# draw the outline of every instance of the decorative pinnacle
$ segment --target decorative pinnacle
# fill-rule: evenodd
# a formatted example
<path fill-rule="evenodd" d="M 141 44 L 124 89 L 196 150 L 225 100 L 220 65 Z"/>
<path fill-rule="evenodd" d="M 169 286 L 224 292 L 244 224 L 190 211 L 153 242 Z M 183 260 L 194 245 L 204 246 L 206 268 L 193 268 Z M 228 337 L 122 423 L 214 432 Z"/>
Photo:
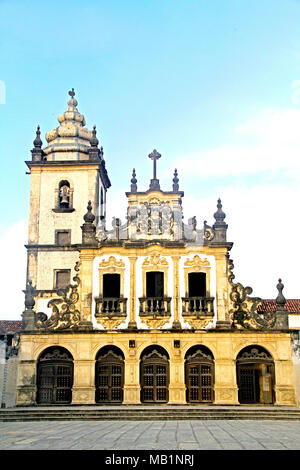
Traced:
<path fill-rule="evenodd" d="M 91 142 L 91 146 L 94 147 L 94 148 L 98 146 L 99 142 L 96 136 L 97 133 L 96 129 L 96 125 L 94 125 L 93 128 L 92 134 L 92 138 L 90 142 Z"/>
<path fill-rule="evenodd" d="M 34 144 L 34 148 L 36 148 L 40 149 L 42 146 L 42 140 L 40 138 L 40 134 L 41 134 L 40 130 L 40 126 L 38 124 L 36 132 L 36 137 L 33 143 Z"/>
<path fill-rule="evenodd" d="M 284 287 L 284 286 L 281 279 L 279 279 L 278 282 L 277 286 L 276 286 L 279 293 L 276 299 L 276 303 L 278 304 L 279 308 L 279 310 L 283 310 L 286 302 L 286 300 L 283 294 L 282 295 L 282 291 Z"/>
<path fill-rule="evenodd" d="M 135 169 L 134 167 L 132 172 L 131 187 L 131 192 L 136 192 L 137 190 L 137 182 Z"/>
<path fill-rule="evenodd" d="M 72 88 L 72 90 L 67 93 L 71 96 L 71 99 L 73 99 L 75 95 L 74 88 Z"/>
<path fill-rule="evenodd" d="M 179 182 L 177 170 L 176 168 L 174 172 L 173 185 L 173 190 L 174 192 L 178 191 L 179 187 L 178 181 Z"/>
<path fill-rule="evenodd" d="M 151 181 L 150 185 L 150 189 L 157 190 L 161 189 L 160 188 L 159 181 L 156 176 L 156 162 L 160 157 L 161 159 L 161 156 L 160 152 L 159 154 L 155 148 L 152 153 L 147 156 L 153 161 L 153 178 Z"/>
<path fill-rule="evenodd" d="M 35 289 L 32 285 L 32 281 L 30 279 L 27 283 L 25 294 L 25 308 L 31 310 L 34 306 L 35 305 L 34 294 Z"/>
<path fill-rule="evenodd" d="M 224 225 L 225 227 L 226 223 L 224 221 L 224 220 L 226 216 L 227 215 L 223 212 L 222 207 L 221 201 L 220 197 L 218 200 L 217 207 L 218 210 L 214 213 L 214 217 L 218 225 Z"/>
<path fill-rule="evenodd" d="M 95 219 L 95 215 L 92 212 L 92 205 L 90 199 L 88 202 L 87 211 L 88 211 L 83 217 L 85 222 L 88 223 L 93 223 Z"/>

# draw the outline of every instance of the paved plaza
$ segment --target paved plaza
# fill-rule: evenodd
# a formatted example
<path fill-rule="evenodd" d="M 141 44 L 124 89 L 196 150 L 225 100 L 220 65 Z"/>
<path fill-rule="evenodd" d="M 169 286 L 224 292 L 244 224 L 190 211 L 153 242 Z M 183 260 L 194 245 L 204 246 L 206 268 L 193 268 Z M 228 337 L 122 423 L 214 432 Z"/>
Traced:
<path fill-rule="evenodd" d="M 0 450 L 7 450 L 167 450 L 300 450 L 300 421 L 215 420 L 127 421 L 102 421 L 78 421 L 0 422 Z"/>

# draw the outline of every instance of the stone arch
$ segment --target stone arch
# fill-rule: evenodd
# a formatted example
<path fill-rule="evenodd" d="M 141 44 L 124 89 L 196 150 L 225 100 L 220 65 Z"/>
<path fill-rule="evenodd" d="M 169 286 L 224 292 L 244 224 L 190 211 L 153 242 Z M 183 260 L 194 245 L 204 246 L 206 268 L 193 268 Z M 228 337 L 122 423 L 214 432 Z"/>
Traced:
<path fill-rule="evenodd" d="M 214 387 L 215 377 L 214 356 L 211 350 L 207 347 L 203 345 L 194 345 L 187 350 L 185 356 L 185 373 L 186 395 L 186 399 L 187 403 L 212 403 L 214 400 Z"/>
<path fill-rule="evenodd" d="M 42 351 L 39 356 L 37 362 L 37 392 L 36 401 L 40 404 L 70 404 L 72 401 L 72 392 L 74 369 L 73 356 L 66 348 L 59 346 L 50 346 Z"/>
<path fill-rule="evenodd" d="M 238 391 L 238 396 L 240 404 L 273 404 L 275 401 L 275 369 L 273 357 L 265 347 L 255 344 L 251 344 L 241 349 L 236 358 L 236 368 Z"/>
<path fill-rule="evenodd" d="M 105 345 L 99 349 L 96 355 L 95 370 L 95 399 L 96 403 L 111 404 L 115 404 L 122 403 L 124 398 L 124 381 L 125 359 L 123 351 L 118 347 L 114 345 Z"/>

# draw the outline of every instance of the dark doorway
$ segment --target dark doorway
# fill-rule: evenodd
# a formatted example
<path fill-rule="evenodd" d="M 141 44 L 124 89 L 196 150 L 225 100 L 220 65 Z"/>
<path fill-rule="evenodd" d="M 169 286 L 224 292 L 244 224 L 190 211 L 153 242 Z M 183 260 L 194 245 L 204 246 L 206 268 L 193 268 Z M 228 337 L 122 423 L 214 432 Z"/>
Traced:
<path fill-rule="evenodd" d="M 104 274 L 103 277 L 103 298 L 120 298 L 120 275 L 118 274 Z"/>
<path fill-rule="evenodd" d="M 164 273 L 162 272 L 147 272 L 146 275 L 146 296 L 154 298 L 155 297 L 160 297 L 160 298 L 164 297 Z"/>
<path fill-rule="evenodd" d="M 110 403 L 115 404 L 123 402 L 124 372 L 124 357 L 122 352 L 117 348 L 103 348 L 99 353 L 96 359 L 95 383 L 96 387 L 96 394 L 95 399 L 96 403 Z"/>
<path fill-rule="evenodd" d="M 243 349 L 239 354 L 237 358 L 237 372 L 238 396 L 240 404 L 271 404 L 275 402 L 275 395 L 274 391 L 275 381 L 274 363 L 271 355 L 263 347 L 257 346 L 250 346 Z"/>
<path fill-rule="evenodd" d="M 169 382 L 169 362 L 167 354 L 163 348 L 157 347 L 149 347 L 144 352 L 141 359 L 140 371 L 141 381 L 141 402 L 146 403 L 167 403 L 169 398 L 169 392 L 168 388 Z"/>
<path fill-rule="evenodd" d="M 188 276 L 188 296 L 191 297 L 206 297 L 206 274 L 204 273 L 189 273 Z"/>
<path fill-rule="evenodd" d="M 71 403 L 72 399 L 73 371 L 73 359 L 70 353 L 64 348 L 53 347 L 49 348 L 40 356 L 37 367 L 37 403 L 42 404 L 67 404 Z"/>

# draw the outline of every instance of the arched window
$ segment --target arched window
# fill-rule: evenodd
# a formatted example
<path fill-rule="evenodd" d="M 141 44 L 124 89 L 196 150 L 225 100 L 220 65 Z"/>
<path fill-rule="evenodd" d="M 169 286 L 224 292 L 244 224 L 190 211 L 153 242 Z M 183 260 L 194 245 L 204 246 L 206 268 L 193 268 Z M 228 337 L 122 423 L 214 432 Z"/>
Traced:
<path fill-rule="evenodd" d="M 114 346 L 106 346 L 99 351 L 96 357 L 95 383 L 96 389 L 95 399 L 96 403 L 123 403 L 124 371 L 124 354 L 120 349 Z"/>
<path fill-rule="evenodd" d="M 169 356 L 166 350 L 159 346 L 154 345 L 146 348 L 141 355 L 140 369 L 141 387 L 141 402 L 146 403 L 167 403 L 169 399 Z"/>
<path fill-rule="evenodd" d="M 185 370 L 186 392 L 186 401 L 189 403 L 212 403 L 214 400 L 214 357 L 211 351 L 206 347 L 202 345 L 196 345 L 188 350 L 185 356 Z"/>
<path fill-rule="evenodd" d="M 71 403 L 72 399 L 73 373 L 73 359 L 71 354 L 64 348 L 55 346 L 46 349 L 41 355 L 37 364 L 37 403 L 42 404 L 67 404 Z"/>
<path fill-rule="evenodd" d="M 64 180 L 59 183 L 59 208 L 70 208 L 70 183 L 66 180 Z"/>
<path fill-rule="evenodd" d="M 256 404 L 272 404 L 275 400 L 275 394 L 274 390 L 275 382 L 275 371 L 273 358 L 265 348 L 255 345 L 251 345 L 241 350 L 237 357 L 236 363 L 238 391 L 239 401 L 242 405 L 243 403 Z"/>

